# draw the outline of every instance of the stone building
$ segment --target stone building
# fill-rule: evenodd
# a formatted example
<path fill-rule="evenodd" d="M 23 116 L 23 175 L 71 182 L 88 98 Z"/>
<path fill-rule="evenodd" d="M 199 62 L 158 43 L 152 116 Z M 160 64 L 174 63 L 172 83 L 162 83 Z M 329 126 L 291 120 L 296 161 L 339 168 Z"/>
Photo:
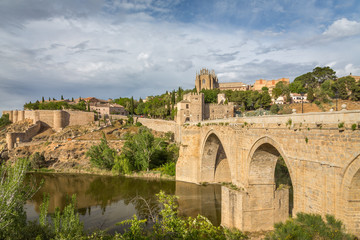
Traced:
<path fill-rule="evenodd" d="M 241 91 L 246 91 L 250 89 L 250 86 L 244 83 L 240 82 L 227 82 L 225 83 L 219 83 L 219 88 L 220 90 L 224 90 Z"/>
<path fill-rule="evenodd" d="M 244 91 L 249 90 L 261 91 L 263 87 L 268 87 L 270 95 L 273 89 L 277 83 L 281 81 L 285 83 L 285 84 L 289 84 L 289 78 L 280 78 L 276 80 L 266 80 L 262 79 L 256 80 L 254 85 L 251 87 L 250 85 L 240 82 L 230 82 L 220 83 L 216 74 L 214 70 L 210 70 L 203 68 L 200 72 L 196 74 L 195 83 L 196 88 L 198 93 L 203 89 L 211 90 L 212 89 Z"/>
<path fill-rule="evenodd" d="M 101 115 L 98 117 L 107 117 L 111 114 L 117 114 L 124 115 L 128 115 L 128 111 L 121 105 L 117 104 L 105 103 L 90 103 L 90 111 L 95 111 Z"/>
<path fill-rule="evenodd" d="M 251 90 L 257 91 L 261 91 L 263 87 L 267 87 L 269 91 L 270 96 L 272 92 L 272 91 L 275 87 L 278 82 L 284 82 L 285 84 L 289 84 L 289 78 L 280 78 L 276 80 L 266 80 L 262 79 L 256 80 L 254 85 L 253 86 Z"/>
<path fill-rule="evenodd" d="M 176 121 L 178 124 L 182 124 L 186 122 L 198 122 L 204 120 L 229 118 L 234 116 L 234 106 L 232 103 L 226 104 L 206 104 L 204 100 L 204 93 L 190 93 L 185 95 L 183 100 L 177 103 L 177 114 Z M 224 94 L 218 94 L 218 103 L 224 103 L 225 99 Z"/>
<path fill-rule="evenodd" d="M 199 73 L 196 74 L 195 85 L 197 92 L 199 92 L 203 89 L 207 89 L 207 90 L 211 89 L 215 89 L 219 88 L 218 78 L 217 77 L 214 70 L 209 71 L 208 69 L 202 68 Z"/>
<path fill-rule="evenodd" d="M 290 93 L 290 95 L 292 103 L 308 103 L 309 101 L 307 99 L 307 94 L 302 95 L 297 93 Z"/>

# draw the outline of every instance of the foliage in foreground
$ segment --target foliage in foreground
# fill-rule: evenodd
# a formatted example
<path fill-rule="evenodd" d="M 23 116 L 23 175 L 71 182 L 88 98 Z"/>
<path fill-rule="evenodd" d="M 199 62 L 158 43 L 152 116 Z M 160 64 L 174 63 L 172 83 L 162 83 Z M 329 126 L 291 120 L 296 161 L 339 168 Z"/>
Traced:
<path fill-rule="evenodd" d="M 17 239 L 21 233 L 17 230 L 26 226 L 26 214 L 24 210 L 24 205 L 33 195 L 38 189 L 33 182 L 26 185 L 23 184 L 26 172 L 29 168 L 29 161 L 26 159 L 18 159 L 13 167 L 9 166 L 4 163 L 0 166 L 0 239 L 10 238 L 11 239 Z"/>
<path fill-rule="evenodd" d="M 341 221 L 337 220 L 331 215 L 326 215 L 326 223 L 321 216 L 317 214 L 297 213 L 296 218 L 287 220 L 285 223 L 281 223 L 275 224 L 275 229 L 270 235 L 266 237 L 267 240 L 284 239 L 300 239 L 304 240 L 321 239 L 346 240 L 349 239 L 356 239 L 355 237 L 345 233 L 343 225 Z"/>
<path fill-rule="evenodd" d="M 29 167 L 29 163 L 27 159 L 19 159 L 13 167 L 1 165 L 2 181 L 1 179 L 0 226 L 0 239 L 53 239 L 57 240 L 68 239 L 114 239 L 118 240 L 147 239 L 232 239 L 246 239 L 247 237 L 239 231 L 235 230 L 230 230 L 219 227 L 213 226 L 209 220 L 201 216 L 194 218 L 182 218 L 177 215 L 176 204 L 175 205 L 176 196 L 165 195 L 162 191 L 157 195 L 162 208 L 158 217 L 152 219 L 154 224 L 152 229 L 146 228 L 146 219 L 140 220 L 135 215 L 133 219 L 124 221 L 118 224 L 131 226 L 123 233 L 117 233 L 114 235 L 107 234 L 105 231 L 97 230 L 88 235 L 84 230 L 83 223 L 79 220 L 79 215 L 76 211 L 76 197 L 73 196 L 71 202 L 61 211 L 57 208 L 54 214 L 48 216 L 49 197 L 44 196 L 44 200 L 40 207 L 40 212 L 39 221 L 26 222 L 26 214 L 23 209 L 26 200 L 30 198 L 37 189 L 33 188 L 24 187 L 24 179 L 26 171 Z"/>
<path fill-rule="evenodd" d="M 118 224 L 125 225 L 131 225 L 124 234 L 116 234 L 114 239 L 217 239 L 221 240 L 240 239 L 247 239 L 247 236 L 237 230 L 230 230 L 219 226 L 219 227 L 214 226 L 208 219 L 200 215 L 195 218 L 190 217 L 185 219 L 177 216 L 176 205 L 176 196 L 167 195 L 161 191 L 157 196 L 163 207 L 158 218 L 150 231 L 145 230 L 145 226 L 146 220 L 139 220 L 135 215 L 132 219 L 124 221 Z"/>

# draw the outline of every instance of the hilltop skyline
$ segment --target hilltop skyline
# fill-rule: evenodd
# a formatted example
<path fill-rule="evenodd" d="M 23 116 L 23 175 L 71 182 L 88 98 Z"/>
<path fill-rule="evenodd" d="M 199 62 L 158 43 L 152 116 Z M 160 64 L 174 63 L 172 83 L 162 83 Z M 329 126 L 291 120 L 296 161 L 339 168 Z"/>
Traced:
<path fill-rule="evenodd" d="M 195 74 L 203 67 L 215 70 L 220 82 L 240 81 L 249 84 L 260 78 L 267 79 L 290 78 L 290 82 L 296 77 L 310 71 L 317 66 L 329 66 L 337 72 L 337 76 L 360 75 L 360 14 L 360 3 L 356 1 L 233 1 L 180 0 L 172 1 L 153 0 L 131 1 L 76 1 L 72 0 L 56 1 L 47 1 L 27 0 L 17 1 L 5 0 L 0 3 L 0 111 L 7 109 L 21 109 L 25 102 L 40 100 L 42 96 L 60 99 L 61 94 L 65 98 L 94 96 L 102 99 L 134 96 L 136 98 L 159 94 L 180 87 L 185 88 L 194 88 Z"/>

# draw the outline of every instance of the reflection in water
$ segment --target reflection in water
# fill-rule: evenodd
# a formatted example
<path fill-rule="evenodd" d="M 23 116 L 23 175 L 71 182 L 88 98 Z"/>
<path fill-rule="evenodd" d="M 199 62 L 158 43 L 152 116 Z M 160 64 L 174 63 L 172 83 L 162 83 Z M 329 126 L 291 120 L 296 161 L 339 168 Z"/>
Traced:
<path fill-rule="evenodd" d="M 196 216 L 200 214 L 208 218 L 214 225 L 220 225 L 220 218 L 221 190 L 219 185 L 200 186 L 188 183 L 162 180 L 149 180 L 132 178 L 90 175 L 86 175 L 31 173 L 28 177 L 35 178 L 39 183 L 42 178 L 46 181 L 43 186 L 26 206 L 28 219 L 29 220 L 37 219 L 39 212 L 39 206 L 42 202 L 44 193 L 50 194 L 49 209 L 49 213 L 54 213 L 56 207 L 63 209 L 66 205 L 68 196 L 76 194 L 78 211 L 86 229 L 96 228 L 107 229 L 111 232 L 116 230 L 120 230 L 121 226 L 115 226 L 115 223 L 131 218 L 134 214 L 143 219 L 145 218 L 150 219 L 150 206 L 153 215 L 157 215 L 160 210 L 156 195 L 161 190 L 168 194 L 175 194 L 179 197 L 178 201 L 179 205 L 179 214 L 182 216 Z M 144 199 L 149 204 L 149 207 L 145 204 Z"/>

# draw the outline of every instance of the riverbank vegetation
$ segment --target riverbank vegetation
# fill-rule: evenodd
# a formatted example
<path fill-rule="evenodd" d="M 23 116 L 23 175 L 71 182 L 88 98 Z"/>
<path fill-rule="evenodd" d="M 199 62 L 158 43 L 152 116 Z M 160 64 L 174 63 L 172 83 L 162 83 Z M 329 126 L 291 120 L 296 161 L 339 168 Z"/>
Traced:
<path fill-rule="evenodd" d="M 177 211 L 176 196 L 167 195 L 161 191 L 157 196 L 160 208 L 156 215 L 150 207 L 146 208 L 147 204 L 143 203 L 144 209 L 149 213 L 142 219 L 135 216 L 130 219 L 117 223 L 126 229 L 119 233 L 110 234 L 103 230 L 94 230 L 87 232 L 79 217 L 76 205 L 76 197 L 73 196 L 63 210 L 58 209 L 52 214 L 48 214 L 49 200 L 50 196 L 45 195 L 40 208 L 39 221 L 26 221 L 26 214 L 24 210 L 24 205 L 41 186 L 35 183 L 30 185 L 24 183 L 25 174 L 29 167 L 29 160 L 20 158 L 12 167 L 3 163 L 0 169 L 0 239 L 114 239 L 118 240 L 143 239 L 224 239 L 248 239 L 247 235 L 237 230 L 231 230 L 220 226 L 216 228 L 209 220 L 202 216 L 184 218 L 179 216 Z M 266 235 L 266 239 L 342 239 L 357 239 L 353 236 L 346 233 L 343 224 L 332 216 L 328 215 L 324 218 L 319 215 L 312 214 L 298 213 L 296 217 L 275 225 L 275 230 Z"/>
<path fill-rule="evenodd" d="M 356 237 L 346 233 L 342 222 L 336 219 L 331 215 L 325 215 L 326 222 L 319 214 L 315 214 L 297 213 L 296 217 L 288 220 L 284 223 L 279 223 L 275 224 L 275 230 L 269 234 L 266 238 L 266 240 L 289 239 L 298 239 L 309 240 L 316 239 L 349 240 L 357 239 Z"/>
<path fill-rule="evenodd" d="M 177 210 L 176 197 L 168 195 L 161 191 L 157 196 L 160 206 L 159 214 L 155 216 L 149 207 L 149 216 L 154 216 L 148 219 L 140 219 L 136 216 L 130 219 L 117 223 L 125 226 L 126 230 L 121 233 L 109 234 L 105 231 L 101 230 L 97 230 L 90 232 L 86 232 L 76 209 L 76 196 L 72 197 L 68 204 L 63 210 L 57 209 L 54 214 L 48 214 L 49 196 L 45 195 L 43 202 L 40 207 L 40 212 L 39 221 L 27 222 L 24 207 L 25 202 L 31 198 L 34 193 L 38 188 L 36 184 L 30 188 L 24 184 L 25 173 L 29 166 L 29 161 L 26 159 L 19 159 L 13 167 L 2 165 L 0 169 L 1 178 L 0 199 L 0 239 L 106 239 L 194 239 L 245 239 L 248 237 L 237 230 L 231 230 L 221 227 L 217 227 L 211 224 L 209 220 L 202 216 L 185 218 L 178 216 Z"/>
<path fill-rule="evenodd" d="M 119 174 L 129 174 L 136 172 L 154 170 L 160 171 L 160 172 L 171 176 L 175 176 L 175 167 L 178 156 L 178 146 L 174 143 L 171 142 L 171 135 L 167 138 L 162 138 L 156 137 L 152 134 L 151 130 L 143 126 L 140 126 L 136 134 L 126 134 L 124 138 L 126 141 L 119 154 L 115 149 L 111 149 L 108 145 L 105 134 L 104 134 L 99 145 L 92 146 L 86 154 L 90 159 L 92 165 L 101 169 L 110 170 L 114 173 Z"/>

